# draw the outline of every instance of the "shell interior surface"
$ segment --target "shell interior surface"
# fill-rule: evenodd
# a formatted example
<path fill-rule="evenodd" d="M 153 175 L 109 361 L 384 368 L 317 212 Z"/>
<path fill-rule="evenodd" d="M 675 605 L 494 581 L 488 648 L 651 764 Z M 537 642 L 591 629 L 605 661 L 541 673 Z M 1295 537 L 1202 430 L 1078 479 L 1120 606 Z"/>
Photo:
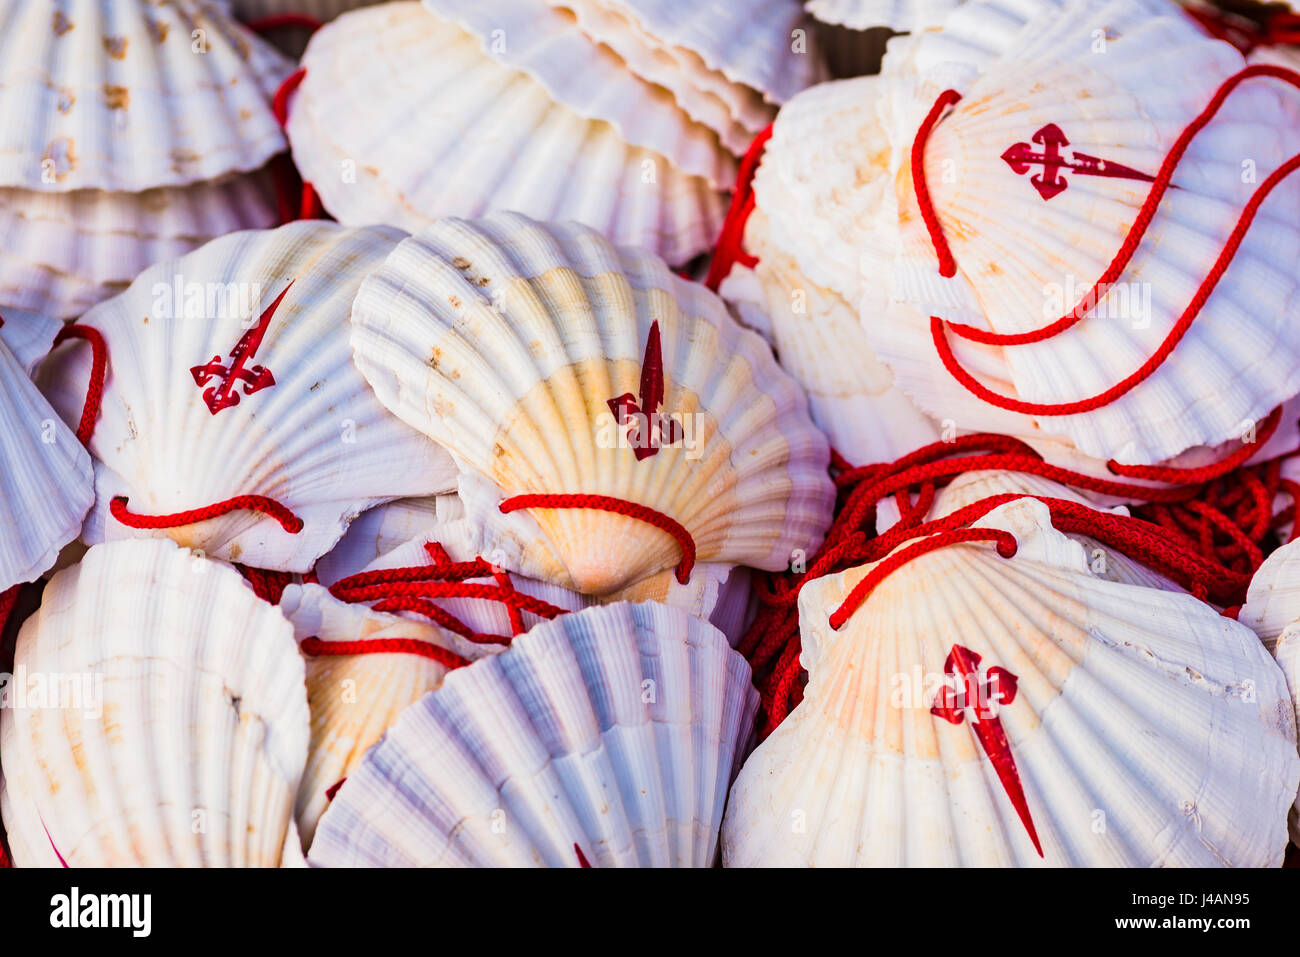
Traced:
<path fill-rule="evenodd" d="M 225 236 L 180 259 L 150 267 L 120 295 L 91 310 L 80 322 L 101 332 L 107 343 L 109 371 L 90 447 L 96 458 L 97 500 L 85 533 L 90 542 L 145 535 L 166 536 L 216 557 L 260 568 L 304 572 L 339 539 L 351 518 L 373 504 L 407 494 L 431 494 L 455 486 L 455 467 L 445 452 L 385 411 L 353 364 L 345 333 L 353 297 L 365 273 L 379 265 L 403 234 L 389 228 L 351 229 L 320 221 L 304 221 L 269 231 L 246 231 Z M 91 371 L 91 349 L 74 342 L 58 349 L 40 370 L 40 382 L 67 422 L 79 420 Z M 303 522 L 295 533 L 271 515 L 248 508 L 163 523 L 161 529 L 128 525 L 111 513 L 113 499 L 123 496 L 132 515 L 171 517 L 252 495 L 273 499 Z"/>
<path fill-rule="evenodd" d="M 458 490 L 470 518 L 486 531 L 484 556 L 500 547 L 507 567 L 587 593 L 606 594 L 680 563 L 685 545 L 663 516 L 690 535 L 698 560 L 773 569 L 786 566 L 794 549 L 816 548 L 828 522 L 833 491 L 827 473 L 827 442 L 808 419 L 803 392 L 778 367 L 762 339 L 738 327 L 712 292 L 672 275 L 656 256 L 611 244 L 580 224 L 542 225 L 516 214 L 500 214 L 477 222 L 447 219 L 405 242 L 363 284 L 354 305 L 352 343 L 357 364 L 386 407 L 448 448 L 463 467 Z M 505 500 L 522 495 L 602 496 L 605 504 L 589 499 L 550 500 L 503 515 Z M 655 511 L 659 521 L 636 514 L 637 506 Z"/>
<path fill-rule="evenodd" d="M 309 860 L 324 866 L 579 866 L 583 858 L 594 866 L 712 866 L 724 799 L 757 705 L 747 665 L 717 630 L 679 610 L 658 605 L 621 603 L 567 615 L 517 638 L 510 650 L 452 672 L 438 689 L 411 706 L 341 788 L 320 823 Z"/>
<path fill-rule="evenodd" d="M 1020 546 L 1014 558 L 1003 558 L 987 543 L 954 544 L 916 557 L 884 579 L 838 632 L 828 617 L 870 569 L 869 565 L 814 581 L 800 593 L 801 659 L 810 676 L 803 701 L 747 761 L 731 793 L 723 837 L 724 865 L 1027 866 L 1279 866 L 1286 847 L 1285 820 L 1300 780 L 1294 715 L 1282 674 L 1252 632 L 1188 595 L 1102 580 L 1089 570 L 1082 547 L 1053 529 L 1045 505 L 1020 499 L 990 513 L 976 525 L 1010 531 Z M 803 828 L 791 828 L 792 815 L 802 815 Z"/>
<path fill-rule="evenodd" d="M 294 798 L 307 754 L 308 716 L 303 667 L 288 623 L 274 607 L 256 598 L 232 568 L 199 557 L 166 541 L 129 541 L 93 547 L 81 563 L 52 577 L 39 610 L 21 629 L 16 652 L 16 683 L 0 716 L 0 743 L 4 756 L 0 806 L 17 866 L 274 866 L 302 858 L 292 817 Z"/>

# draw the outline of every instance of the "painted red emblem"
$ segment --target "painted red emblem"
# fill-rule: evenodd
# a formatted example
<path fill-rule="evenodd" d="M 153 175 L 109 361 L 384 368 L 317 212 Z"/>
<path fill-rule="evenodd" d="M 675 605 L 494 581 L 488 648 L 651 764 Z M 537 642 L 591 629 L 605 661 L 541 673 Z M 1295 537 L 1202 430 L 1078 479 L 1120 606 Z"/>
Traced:
<path fill-rule="evenodd" d="M 684 438 L 681 424 L 657 411 L 664 400 L 665 384 L 659 327 L 656 319 L 650 329 L 643 361 L 639 400 L 629 392 L 606 401 L 618 424 L 626 429 L 628 440 L 638 461 L 656 454 L 661 445 L 672 445 Z"/>
<path fill-rule="evenodd" d="M 191 367 L 190 371 L 196 384 L 201 388 L 208 386 L 203 392 L 204 400 L 213 416 L 224 409 L 238 405 L 242 396 L 235 386 L 242 385 L 244 397 L 276 385 L 270 370 L 260 365 L 248 366 L 260 347 L 273 315 L 292 285 L 292 280 L 273 302 L 264 310 L 255 326 L 244 333 L 230 353 L 228 367 L 218 355 L 205 364 Z M 208 384 L 217 379 L 216 384 Z"/>
<path fill-rule="evenodd" d="M 944 664 L 944 674 L 960 676 L 959 688 L 946 684 L 937 696 L 930 713 L 955 725 L 961 725 L 969 712 L 972 729 L 988 758 L 1040 857 L 1043 853 L 1032 819 L 1008 740 L 997 713 L 998 706 L 1011 704 L 1017 695 L 1017 677 L 1006 669 L 996 666 L 980 672 L 981 656 L 964 646 L 953 645 Z"/>
<path fill-rule="evenodd" d="M 1063 147 L 1069 146 L 1069 141 L 1057 125 L 1048 123 L 1033 134 L 1032 141 L 1043 149 L 1036 151 L 1030 143 L 1018 142 L 1003 152 L 1002 157 L 1017 175 L 1023 175 L 1035 166 L 1042 166 L 1041 172 L 1031 176 L 1031 183 L 1045 201 L 1050 200 L 1068 187 L 1068 182 L 1060 175 L 1063 170 L 1070 171 L 1078 175 L 1130 179 L 1151 182 L 1154 177 L 1129 167 L 1075 151 L 1068 160 L 1062 152 Z"/>

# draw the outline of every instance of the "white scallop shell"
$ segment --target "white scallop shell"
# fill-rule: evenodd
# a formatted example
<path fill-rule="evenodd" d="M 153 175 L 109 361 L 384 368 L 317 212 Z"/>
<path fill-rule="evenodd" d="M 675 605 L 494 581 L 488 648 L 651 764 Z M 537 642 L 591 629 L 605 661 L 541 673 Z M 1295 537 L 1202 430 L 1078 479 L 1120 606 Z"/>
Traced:
<path fill-rule="evenodd" d="M 240 229 L 273 227 L 281 222 L 269 168 L 250 174 L 238 174 L 214 181 L 128 193 L 88 189 L 54 193 L 0 187 L 0 231 L 8 238 L 0 259 L 0 302 L 72 319 L 123 289 L 152 263 L 181 256 L 211 239 Z"/>
<path fill-rule="evenodd" d="M 130 3 L 102 0 L 10 0 L 0 12 L 0 104 L 0 186 L 52 192 L 88 189 L 135 191 L 215 179 L 230 172 L 255 170 L 286 146 L 270 106 L 272 95 L 294 65 L 233 20 L 224 4 L 203 0 L 173 0 L 167 3 Z"/>
<path fill-rule="evenodd" d="M 360 225 L 381 221 L 416 231 L 444 215 L 473 216 L 500 209 L 514 209 L 539 218 L 574 219 L 589 224 L 618 242 L 648 246 L 678 265 L 712 246 L 725 214 L 721 193 L 701 177 L 686 175 L 660 154 L 628 145 L 609 124 L 590 121 L 554 101 L 540 84 L 484 54 L 479 40 L 411 3 L 391 3 L 348 13 L 313 36 L 303 61 L 308 72 L 291 106 L 288 130 L 298 168 L 315 186 L 326 208 L 342 222 Z"/>
<path fill-rule="evenodd" d="M 723 0 L 547 0 L 554 6 L 573 7 L 589 2 L 627 18 L 663 47 L 676 49 L 699 58 L 708 69 L 721 74 L 731 82 L 755 89 L 771 102 L 779 104 L 825 76 L 810 24 L 798 0 L 755 0 L 743 5 Z"/>
<path fill-rule="evenodd" d="M 1286 816 L 1300 782 L 1294 715 L 1280 671 L 1250 631 L 1188 595 L 1104 581 L 1091 575 L 1081 546 L 1052 529 L 1045 505 L 1024 499 L 1004 506 L 977 524 L 1013 532 L 1020 550 L 1005 560 L 986 542 L 950 545 L 916 557 L 884 580 L 838 633 L 828 625 L 828 615 L 869 571 L 869 565 L 815 581 L 800 592 L 802 662 L 810 674 L 803 701 L 747 761 L 732 791 L 722 836 L 725 865 L 1181 865 L 1278 866 L 1286 848 Z M 952 664 L 958 645 L 977 656 L 981 683 L 997 677 L 996 693 L 957 711 L 954 723 L 932 713 L 941 685 L 965 670 Z M 1041 857 L 1022 819 L 977 735 L 994 718 L 1005 736 L 1027 813 L 1043 852 Z"/>
<path fill-rule="evenodd" d="M 834 492 L 826 471 L 826 441 L 808 419 L 803 393 L 777 366 L 761 338 L 738 327 L 712 292 L 672 275 L 660 259 L 639 249 L 617 248 L 580 224 L 539 224 L 517 214 L 499 214 L 480 221 L 446 220 L 403 242 L 361 288 L 354 305 L 352 343 L 357 364 L 387 407 L 449 449 L 463 467 L 457 489 L 472 520 L 485 530 L 483 555 L 501 548 L 506 567 L 591 594 L 607 594 L 679 563 L 682 549 L 670 535 L 634 518 L 586 508 L 540 509 L 500 514 L 502 499 L 522 494 L 597 494 L 645 505 L 683 525 L 695 540 L 699 561 L 783 569 L 795 550 L 817 547 L 829 519 Z M 614 417 L 618 401 L 647 404 L 641 419 L 656 447 L 630 448 L 628 419 Z M 662 340 L 662 390 L 646 397 L 645 358 L 656 338 Z M 672 445 L 657 440 L 676 431 Z"/>
<path fill-rule="evenodd" d="M 484 528 L 469 519 L 461 499 L 454 493 L 419 499 L 405 499 L 375 507 L 357 518 L 336 546 L 315 566 L 319 582 L 328 586 L 357 573 L 430 564 L 427 544 L 435 543 L 443 547 L 453 563 L 483 559 L 504 568 L 505 554 L 485 551 Z M 573 612 L 595 603 L 622 601 L 655 601 L 681 609 L 718 627 L 734 647 L 739 642 L 750 619 L 750 576 L 747 567 L 707 563 L 698 565 L 687 584 L 679 583 L 671 569 L 652 575 L 610 595 L 593 598 L 552 583 L 510 573 L 511 588 Z M 513 629 L 506 606 L 495 600 L 467 597 L 429 598 L 479 634 L 509 635 Z M 521 609 L 526 628 L 544 619 Z M 467 579 L 471 583 L 494 584 L 493 578 Z"/>
<path fill-rule="evenodd" d="M 0 327 L 0 472 L 0 593 L 16 584 L 34 580 L 54 564 L 61 549 L 79 535 L 83 519 L 94 501 L 90 456 L 29 378 L 29 371 L 51 343 L 58 324 L 6 309 L 7 316 Z"/>
<path fill-rule="evenodd" d="M 40 610 L 22 627 L 17 643 L 15 681 L 8 704 L 0 713 L 4 776 L 0 801 L 14 859 L 17 866 L 272 866 L 302 860 L 292 816 L 294 797 L 307 753 L 308 715 L 303 665 L 282 614 L 253 595 L 233 569 L 192 555 L 167 541 L 131 541 L 91 548 L 81 564 L 56 575 L 46 588 Z"/>
<path fill-rule="evenodd" d="M 961 0 L 811 0 L 807 6 L 809 12 L 819 20 L 857 30 L 864 30 L 876 27 L 887 27 L 900 32 L 919 31 L 943 25 L 947 16 L 960 5 Z"/>
<path fill-rule="evenodd" d="M 1179 11 L 1155 17 L 1142 5 L 1076 0 L 1061 12 L 1050 11 L 1019 33 L 1014 52 L 963 83 L 944 70 L 941 83 L 963 89 L 966 96 L 932 132 L 924 162 L 936 208 L 959 269 L 956 278 L 943 280 L 918 214 L 910 174 L 901 159 L 897 181 L 903 241 L 893 276 L 892 295 L 916 306 L 928 329 L 930 314 L 1011 333 L 1036 328 L 1069 310 L 1111 261 L 1150 186 L 1130 178 L 1065 174 L 1066 189 L 1046 199 L 1002 157 L 1008 148 L 1054 122 L 1076 151 L 1153 175 L 1182 129 L 1205 107 L 1223 80 L 1243 67 L 1242 57 L 1228 45 L 1208 39 Z M 1257 79 L 1240 87 L 1203 133 L 1193 140 L 1131 265 L 1085 322 L 1046 342 L 1002 350 L 1000 380 L 1013 382 L 1012 395 L 1037 402 L 1064 402 L 1100 392 L 1133 372 L 1156 350 L 1204 277 L 1257 183 L 1242 174 L 1243 157 L 1258 165 L 1260 180 L 1300 146 L 1300 135 L 1289 134 L 1300 119 L 1300 98 Z M 1046 424 L 1089 456 L 1143 463 L 1165 460 L 1193 446 L 1223 443 L 1300 389 L 1300 341 L 1288 331 L 1287 305 L 1297 293 L 1300 229 L 1284 212 L 1300 201 L 1300 184 L 1287 180 L 1265 204 L 1223 279 L 1170 360 L 1126 395 L 1099 410 L 1056 418 Z M 900 140 L 915 134 L 917 113 L 930 105 L 920 98 L 906 128 L 894 128 Z M 1107 55 L 1093 52 L 1101 28 Z M 965 409 L 956 411 L 959 426 L 967 426 Z"/>
<path fill-rule="evenodd" d="M 346 782 L 321 820 L 309 860 L 324 866 L 502 865 L 577 866 L 583 858 L 594 866 L 710 866 L 714 861 L 726 790 L 749 732 L 757 702 L 747 665 L 716 630 L 679 610 L 653 604 L 618 604 L 563 617 L 520 636 L 509 651 L 457 670 L 407 711 Z"/>
<path fill-rule="evenodd" d="M 648 81 L 671 92 L 681 109 L 694 119 L 712 128 L 731 151 L 739 155 L 745 151 L 753 137 L 770 122 L 775 110 L 759 91 L 731 81 L 721 74 L 712 70 L 693 52 L 667 45 L 643 29 L 626 9 L 594 0 L 566 0 L 551 4 L 575 17 L 581 30 L 594 41 L 616 53 L 631 71 Z"/>
<path fill-rule="evenodd" d="M 644 80 L 607 47 L 597 43 L 579 29 L 572 14 L 547 5 L 546 0 L 423 0 L 423 6 L 441 19 L 453 22 L 480 39 L 484 53 L 506 66 L 525 72 L 543 86 L 551 97 L 587 120 L 608 122 L 627 144 L 658 152 L 686 174 L 704 177 L 714 188 L 729 189 L 737 171 L 734 158 L 720 143 L 717 134 L 685 113 L 668 90 Z"/>
<path fill-rule="evenodd" d="M 813 421 L 827 435 L 832 448 L 854 465 L 890 462 L 939 438 L 939 425 L 922 413 L 895 384 L 893 373 L 877 359 L 858 320 L 856 309 L 830 289 L 823 289 L 803 274 L 794 259 L 778 249 L 769 237 L 770 220 L 756 209 L 747 223 L 745 238 L 747 251 L 759 259 L 753 270 L 764 293 L 773 344 L 780 366 L 805 388 Z"/>
<path fill-rule="evenodd" d="M 329 804 L 328 790 L 351 774 L 368 750 L 377 743 L 406 707 L 440 685 L 450 668 L 435 659 L 404 653 L 371 653 L 346 656 L 306 655 L 306 688 L 311 717 L 311 737 L 306 764 L 296 802 L 295 815 L 304 848 L 310 847 L 318 820 Z M 401 638 L 434 644 L 469 660 L 502 650 L 500 646 L 473 643 L 428 623 L 409 620 L 334 599 L 324 587 L 309 584 L 287 586 L 278 605 L 292 625 L 298 642 L 313 636 L 327 643 Z"/>
<path fill-rule="evenodd" d="M 455 469 L 446 453 L 387 413 L 353 365 L 345 336 L 352 300 L 365 273 L 379 265 L 403 234 L 390 228 L 350 229 L 320 221 L 306 221 L 271 230 L 231 233 L 180 259 L 151 266 L 123 293 L 88 312 L 81 323 L 99 330 L 108 342 L 109 373 L 90 447 L 96 458 L 97 503 L 84 533 L 88 542 L 143 536 L 167 536 L 217 557 L 261 568 L 304 572 L 341 536 L 351 518 L 373 504 L 401 496 L 443 491 L 454 482 Z M 155 531 L 127 528 L 108 513 L 112 498 L 126 495 L 134 514 L 167 515 L 216 504 L 240 495 L 265 495 L 287 506 L 306 526 L 292 535 L 274 519 L 255 511 L 238 511 L 197 523 Z M 62 347 L 41 367 L 40 381 L 67 422 L 79 419 L 90 372 L 90 349 L 78 344 Z M 223 375 L 195 375 L 206 366 L 236 367 L 232 357 L 283 293 L 267 322 L 260 346 L 243 360 L 250 379 L 262 369 L 275 381 L 258 389 L 231 379 L 227 408 L 208 404 L 220 398 Z"/>

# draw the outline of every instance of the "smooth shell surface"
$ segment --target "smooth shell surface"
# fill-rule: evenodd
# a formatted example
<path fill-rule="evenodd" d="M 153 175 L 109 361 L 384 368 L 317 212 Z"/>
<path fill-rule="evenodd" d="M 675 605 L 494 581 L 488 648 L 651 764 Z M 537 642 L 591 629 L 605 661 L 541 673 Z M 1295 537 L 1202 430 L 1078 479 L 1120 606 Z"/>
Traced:
<path fill-rule="evenodd" d="M 510 650 L 449 674 L 439 689 L 412 705 L 339 791 L 320 823 L 309 860 L 325 866 L 578 866 L 583 858 L 593 866 L 712 866 L 727 787 L 748 735 L 757 701 L 747 665 L 716 630 L 681 611 L 653 604 L 618 604 L 565 616 L 517 638 Z"/>
<path fill-rule="evenodd" d="M 747 761 L 731 794 L 723 835 L 723 860 L 727 866 L 788 865 L 1279 866 L 1286 847 L 1286 818 L 1300 780 L 1294 715 L 1282 674 L 1252 632 L 1186 594 L 1105 581 L 1090 573 L 1082 547 L 1053 529 L 1045 505 L 1027 500 L 1008 503 L 976 524 L 1012 532 L 1019 545 L 1014 558 L 1001 558 L 990 543 L 954 544 L 917 556 L 887 577 L 837 632 L 827 618 L 871 568 L 866 566 L 814 581 L 800 592 L 801 660 L 810 675 L 803 701 Z"/>
<path fill-rule="evenodd" d="M 45 590 L 41 608 L 21 629 L 16 650 L 15 684 L 0 717 L 0 745 L 4 758 L 0 803 L 15 863 L 19 866 L 274 866 L 303 860 L 291 812 L 307 752 L 308 716 L 303 667 L 288 623 L 276 609 L 256 598 L 232 568 L 200 558 L 166 541 L 131 541 L 93 547 L 79 565 L 55 575 Z"/>
<path fill-rule="evenodd" d="M 712 292 L 672 275 L 660 259 L 640 250 L 615 247 L 585 226 L 536 223 L 514 213 L 475 221 L 448 219 L 402 244 L 362 286 L 354 307 L 352 343 L 357 363 L 386 407 L 448 448 L 464 468 L 458 490 L 471 518 L 487 530 L 484 555 L 500 547 L 506 567 L 591 594 L 609 593 L 680 563 L 683 547 L 669 533 L 641 519 L 591 507 L 538 507 L 502 515 L 502 501 L 520 495 L 600 495 L 652 509 L 684 527 L 695 543 L 698 561 L 783 568 L 797 549 L 816 548 L 829 519 L 833 490 L 825 470 L 828 456 L 825 439 L 808 418 L 803 393 L 777 366 L 763 340 L 739 327 Z"/>
<path fill-rule="evenodd" d="M 247 231 L 223 237 L 182 258 L 149 268 L 122 294 L 86 313 L 81 324 L 100 330 L 107 342 L 109 372 L 90 446 L 96 458 L 97 501 L 84 534 L 89 542 L 141 536 L 167 536 L 219 558 L 263 568 L 304 572 L 339 539 L 351 518 L 371 505 L 407 494 L 431 494 L 455 486 L 455 469 L 446 453 L 385 411 L 353 364 L 345 335 L 353 298 L 365 274 L 379 265 L 403 234 L 387 228 L 353 229 L 310 220 L 267 231 Z M 250 495 L 272 498 L 303 521 L 303 529 L 292 533 L 270 516 L 248 509 L 157 530 L 127 527 L 109 513 L 114 496 L 126 496 L 128 509 L 137 515 L 168 516 Z M 58 349 L 39 371 L 41 384 L 67 422 L 79 420 L 90 375 L 91 350 L 79 342 Z"/>

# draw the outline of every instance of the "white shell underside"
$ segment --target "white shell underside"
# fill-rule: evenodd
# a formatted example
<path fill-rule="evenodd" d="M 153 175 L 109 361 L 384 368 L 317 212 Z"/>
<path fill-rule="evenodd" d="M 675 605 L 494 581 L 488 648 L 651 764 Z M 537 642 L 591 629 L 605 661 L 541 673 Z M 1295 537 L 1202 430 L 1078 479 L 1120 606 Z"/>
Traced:
<path fill-rule="evenodd" d="M 747 761 L 731 794 L 723 835 L 724 865 L 1278 866 L 1286 847 L 1285 821 L 1300 779 L 1294 716 L 1281 673 L 1251 632 L 1188 595 L 1103 581 L 1089 573 L 1081 547 L 1052 529 L 1044 506 L 1028 500 L 1008 504 L 976 524 L 1012 530 L 1020 546 L 1014 559 L 1001 559 L 989 543 L 951 545 L 917 557 L 884 580 L 839 633 L 828 626 L 828 618 L 869 566 L 815 581 L 800 593 L 802 662 L 811 675 L 803 701 Z M 1016 695 L 995 708 L 1044 855 L 1040 857 L 996 772 L 963 708 L 954 724 L 932 713 L 937 686 L 925 683 L 957 672 L 945 659 L 959 643 L 978 656 L 981 681 L 995 665 L 1014 675 Z"/>
<path fill-rule="evenodd" d="M 810 0 L 807 11 L 823 22 L 844 26 L 856 30 L 865 30 L 877 27 L 886 27 L 901 32 L 914 32 L 943 25 L 947 16 L 960 5 L 961 0 Z"/>
<path fill-rule="evenodd" d="M 712 627 L 666 606 L 619 604 L 563 617 L 519 637 L 509 651 L 449 674 L 440 689 L 413 705 L 349 778 L 322 819 L 309 860 L 325 866 L 579 866 L 578 848 L 592 866 L 711 866 L 716 855 L 717 835 L 727 787 L 758 703 L 746 663 Z"/>
<path fill-rule="evenodd" d="M 386 222 L 415 231 L 444 216 L 473 216 L 508 208 L 542 219 L 575 220 L 589 224 L 617 242 L 645 246 L 677 265 L 712 247 L 725 213 L 722 194 L 701 177 L 686 175 L 660 154 L 628 145 L 610 124 L 590 121 L 554 101 L 538 82 L 487 57 L 478 39 L 428 13 L 416 3 L 393 3 L 349 13 L 314 36 L 303 61 L 308 71 L 291 108 L 288 130 L 296 163 L 318 191 L 326 208 L 344 223 Z"/>
<path fill-rule="evenodd" d="M 54 676 L 82 693 L 82 698 L 29 698 L 26 707 L 5 707 L 0 716 L 5 775 L 0 800 L 16 866 L 135 866 L 274 866 L 301 856 L 292 818 L 293 800 L 307 751 L 308 717 L 303 668 L 289 626 L 277 610 L 256 598 L 233 569 L 194 556 L 167 542 L 134 541 L 92 548 L 82 563 L 55 576 L 46 588 L 41 609 L 25 623 L 17 642 L 16 663 L 29 676 Z"/>
<path fill-rule="evenodd" d="M 0 186 L 52 192 L 86 189 L 135 191 L 215 179 L 231 172 L 257 170 L 286 145 L 270 107 L 271 97 L 293 64 L 232 19 L 224 4 L 203 0 L 145 3 L 106 0 L 11 0 L 0 13 L 0 114 L 6 118 L 0 133 Z"/>

